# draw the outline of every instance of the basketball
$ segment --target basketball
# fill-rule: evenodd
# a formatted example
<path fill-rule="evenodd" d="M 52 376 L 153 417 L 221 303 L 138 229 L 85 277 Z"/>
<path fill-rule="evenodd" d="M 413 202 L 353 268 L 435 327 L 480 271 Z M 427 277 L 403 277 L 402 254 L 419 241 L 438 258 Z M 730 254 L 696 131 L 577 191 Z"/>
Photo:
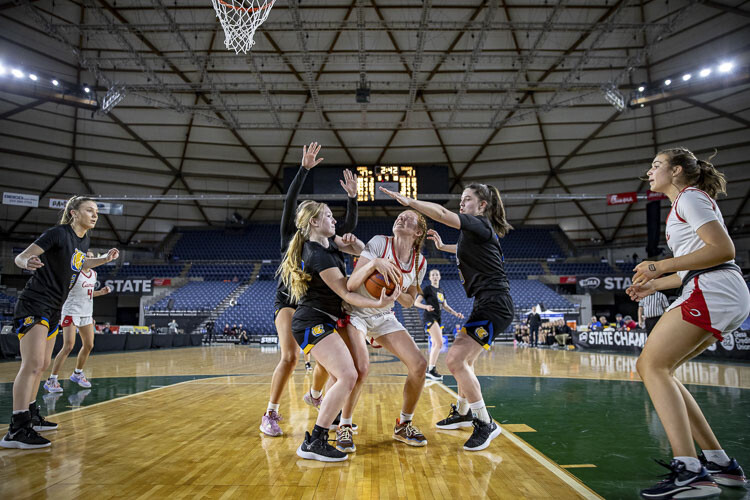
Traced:
<path fill-rule="evenodd" d="M 379 299 L 381 295 L 381 290 L 385 287 L 387 295 L 391 295 L 395 288 L 395 284 L 392 282 L 388 285 L 386 284 L 385 279 L 382 274 L 375 270 L 368 278 L 365 282 L 366 291 L 376 299 Z M 399 287 L 403 283 L 403 279 L 401 275 L 399 275 Z"/>

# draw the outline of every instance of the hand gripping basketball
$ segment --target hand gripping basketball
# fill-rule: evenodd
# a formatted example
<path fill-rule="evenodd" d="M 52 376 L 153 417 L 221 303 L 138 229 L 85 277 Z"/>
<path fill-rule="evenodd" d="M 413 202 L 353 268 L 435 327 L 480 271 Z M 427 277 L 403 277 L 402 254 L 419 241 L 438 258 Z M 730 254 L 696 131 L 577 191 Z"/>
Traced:
<path fill-rule="evenodd" d="M 365 286 L 369 294 L 374 298 L 379 299 L 381 296 L 381 292 L 384 288 L 389 297 L 393 292 L 397 285 L 392 279 L 387 283 L 384 275 L 377 271 L 374 271 L 365 282 Z M 403 282 L 403 275 L 399 274 L 398 287 L 400 288 Z"/>

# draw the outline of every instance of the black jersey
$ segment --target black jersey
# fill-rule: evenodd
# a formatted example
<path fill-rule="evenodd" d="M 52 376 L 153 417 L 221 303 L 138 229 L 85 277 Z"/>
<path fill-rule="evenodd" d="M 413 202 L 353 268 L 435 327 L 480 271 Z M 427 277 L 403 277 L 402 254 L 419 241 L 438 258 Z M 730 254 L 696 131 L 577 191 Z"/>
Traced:
<path fill-rule="evenodd" d="M 484 296 L 488 293 L 507 292 L 510 287 L 504 267 L 504 259 L 502 249 L 497 235 L 486 217 L 463 214 L 458 214 L 461 224 L 456 253 L 460 278 L 468 297 Z"/>
<path fill-rule="evenodd" d="M 297 205 L 300 192 L 308 174 L 308 170 L 300 165 L 298 172 L 289 187 L 284 203 L 280 228 L 281 256 L 283 257 L 287 250 L 289 245 L 297 230 L 295 223 Z M 336 228 L 336 234 L 341 235 L 353 232 L 357 225 L 358 217 L 358 208 L 357 197 L 348 199 L 347 204 L 347 209 L 344 222 L 340 226 Z M 277 296 L 276 300 L 279 305 L 286 302 L 291 303 L 291 298 L 282 280 L 280 278 L 277 283 Z"/>
<path fill-rule="evenodd" d="M 50 228 L 41 235 L 34 243 L 45 251 L 41 254 L 40 259 L 44 266 L 34 271 L 20 295 L 19 299 L 40 303 L 56 309 L 61 309 L 83 266 L 90 243 L 90 239 L 87 233 L 83 238 L 79 238 L 68 223 Z"/>
<path fill-rule="evenodd" d="M 435 318 L 439 320 L 441 316 L 441 310 L 445 301 L 445 294 L 443 289 L 434 287 L 432 285 L 428 285 L 422 289 L 422 294 L 425 304 L 429 305 L 433 307 L 433 311 L 424 310 L 424 315 L 425 321 L 427 321 Z"/>
<path fill-rule="evenodd" d="M 298 308 L 294 315 L 294 319 L 304 319 L 305 315 L 315 311 L 324 313 L 334 319 L 342 317 L 342 299 L 328 287 L 320 276 L 321 272 L 334 267 L 338 268 L 344 276 L 346 275 L 343 254 L 335 243 L 333 238 L 328 238 L 329 245 L 326 249 L 319 243 L 311 241 L 305 242 L 302 255 L 304 271 L 312 277 L 305 295 L 300 299 Z"/>

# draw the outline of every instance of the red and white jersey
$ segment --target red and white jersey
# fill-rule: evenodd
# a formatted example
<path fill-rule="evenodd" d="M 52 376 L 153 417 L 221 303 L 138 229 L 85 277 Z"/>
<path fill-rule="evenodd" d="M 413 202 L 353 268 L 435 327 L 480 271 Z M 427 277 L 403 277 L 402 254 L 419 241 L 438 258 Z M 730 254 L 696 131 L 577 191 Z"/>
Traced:
<path fill-rule="evenodd" d="M 92 269 L 81 271 L 62 308 L 61 316 L 82 316 L 84 317 L 93 315 L 93 295 L 97 279 L 97 273 Z"/>
<path fill-rule="evenodd" d="M 667 243 L 674 257 L 679 257 L 693 252 L 705 246 L 705 244 L 697 234 L 697 230 L 706 223 L 717 220 L 726 229 L 723 217 L 716 202 L 708 194 L 701 190 L 693 187 L 687 187 L 680 192 L 674 202 L 666 221 L 666 235 Z M 682 280 L 689 271 L 677 271 Z M 728 263 L 735 263 L 731 259 Z"/>
<path fill-rule="evenodd" d="M 411 252 L 411 257 L 408 262 L 401 262 L 395 257 L 393 246 L 393 237 L 379 235 L 372 238 L 366 245 L 360 256 L 372 260 L 379 258 L 383 258 L 394 261 L 401 271 L 403 276 L 402 291 L 405 292 L 412 286 L 419 286 L 423 280 L 427 268 L 426 263 L 426 258 L 415 250 Z M 392 306 L 380 309 L 351 307 L 351 313 L 360 316 L 370 316 L 391 310 Z M 363 283 L 356 292 L 366 297 L 371 297 Z"/>

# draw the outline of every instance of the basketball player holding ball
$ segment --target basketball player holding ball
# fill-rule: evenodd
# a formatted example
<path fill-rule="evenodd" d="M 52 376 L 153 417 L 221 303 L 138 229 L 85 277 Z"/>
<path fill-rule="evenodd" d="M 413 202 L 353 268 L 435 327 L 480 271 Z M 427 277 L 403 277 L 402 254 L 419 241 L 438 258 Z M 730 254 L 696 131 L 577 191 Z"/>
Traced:
<path fill-rule="evenodd" d="M 473 309 L 460 334 L 455 339 L 446 357 L 447 366 L 458 382 L 459 404 L 452 407 L 449 417 L 437 423 L 438 428 L 447 429 L 474 426 L 473 433 L 463 446 L 466 451 L 478 451 L 487 448 L 491 441 L 501 433 L 501 428 L 490 416 L 483 400 L 480 383 L 474 372 L 474 363 L 481 352 L 490 349 L 496 334 L 504 331 L 512 321 L 514 309 L 509 284 L 503 263 L 503 254 L 499 239 L 513 228 L 506 220 L 504 207 L 498 190 L 494 186 L 482 184 L 471 184 L 461 193 L 460 214 L 456 214 L 437 204 L 409 198 L 381 187 L 382 191 L 403 205 L 413 209 L 440 223 L 460 230 L 457 245 L 444 245 L 438 234 L 432 229 L 429 234 L 439 250 L 456 253 L 460 277 L 468 297 L 475 297 Z"/>
<path fill-rule="evenodd" d="M 70 377 L 71 381 L 84 388 L 90 388 L 91 384 L 84 375 L 83 368 L 93 347 L 94 341 L 93 299 L 111 292 L 110 288 L 106 286 L 99 290 L 95 290 L 97 279 L 97 274 L 95 270 L 81 271 L 63 306 L 61 314 L 63 319 L 62 323 L 64 344 L 62 348 L 55 358 L 50 376 L 43 386 L 50 393 L 64 392 L 58 381 L 58 373 L 74 347 L 77 329 L 81 337 L 82 345 L 77 357 L 76 368 Z M 86 255 L 89 260 L 94 257 L 94 253 L 89 251 Z"/>
<path fill-rule="evenodd" d="M 418 347 L 411 336 L 396 318 L 391 305 L 376 308 L 352 306 L 349 311 L 350 317 L 346 338 L 358 373 L 358 380 L 343 408 L 337 435 L 337 448 L 348 453 L 356 450 L 352 436 L 352 415 L 369 369 L 369 356 L 365 338 L 370 337 L 397 357 L 407 366 L 408 374 L 404 387 L 402 408 L 393 432 L 393 438 L 412 446 L 426 446 L 427 440 L 412 422 L 415 410 L 423 389 L 427 364 Z M 386 284 L 395 288 L 397 283 L 402 293 L 397 301 L 404 307 L 413 306 L 426 270 L 426 259 L 419 253 L 427 233 L 426 220 L 416 212 L 410 210 L 400 213 L 393 226 L 393 236 L 375 236 L 367 243 L 347 284 L 349 290 L 365 297 L 371 297 Z"/>

